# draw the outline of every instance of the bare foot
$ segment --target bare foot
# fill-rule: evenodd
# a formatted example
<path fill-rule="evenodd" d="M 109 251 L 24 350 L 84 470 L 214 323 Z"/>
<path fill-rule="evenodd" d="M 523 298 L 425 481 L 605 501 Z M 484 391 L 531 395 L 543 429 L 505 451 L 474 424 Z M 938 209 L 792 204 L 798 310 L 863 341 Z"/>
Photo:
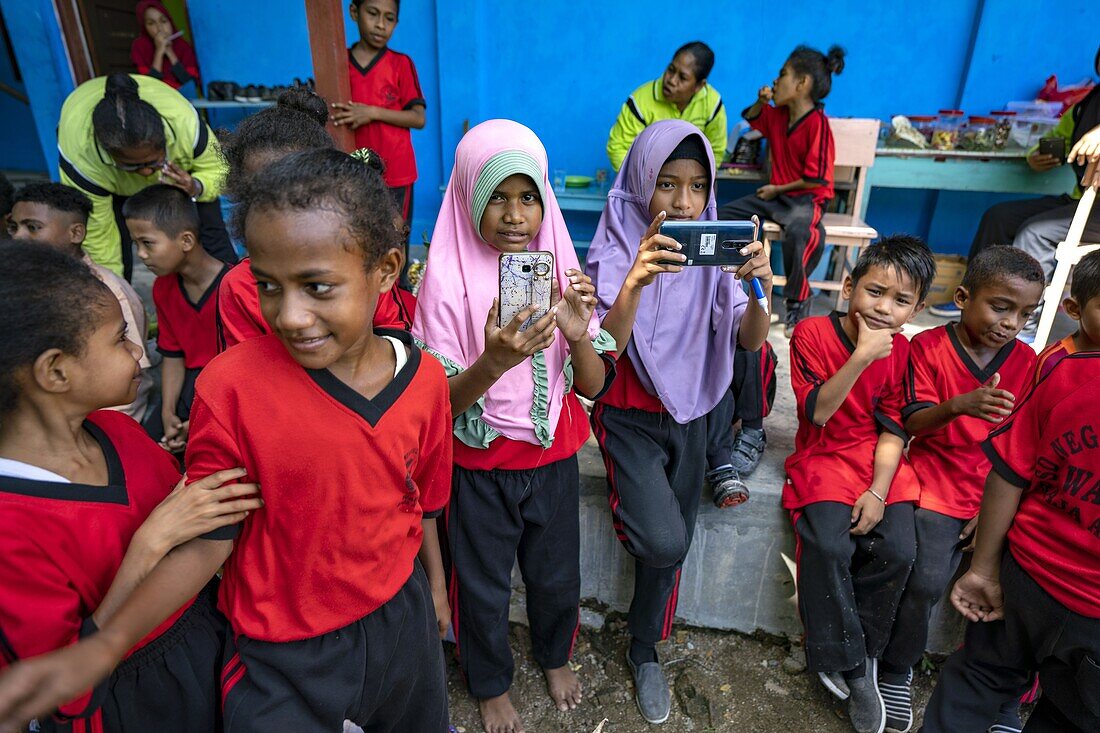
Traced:
<path fill-rule="evenodd" d="M 553 669 L 545 669 L 544 673 L 547 681 L 550 696 L 558 710 L 564 712 L 575 709 L 582 700 L 583 687 L 568 663 L 560 667 Z"/>
<path fill-rule="evenodd" d="M 505 693 L 496 697 L 478 700 L 479 709 L 485 733 L 525 733 L 522 721 L 510 700 L 509 693 Z"/>

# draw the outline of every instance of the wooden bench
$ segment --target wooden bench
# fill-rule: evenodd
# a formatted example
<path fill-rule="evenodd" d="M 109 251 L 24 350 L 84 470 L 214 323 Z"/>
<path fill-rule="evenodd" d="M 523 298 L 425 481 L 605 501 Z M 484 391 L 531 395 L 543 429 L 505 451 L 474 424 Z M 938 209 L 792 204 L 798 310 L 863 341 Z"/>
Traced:
<path fill-rule="evenodd" d="M 848 119 L 834 118 L 829 120 L 835 143 L 835 182 L 838 193 L 843 191 L 846 195 L 840 202 L 841 212 L 828 212 L 823 215 L 825 234 L 824 246 L 833 248 L 838 254 L 833 263 L 831 276 L 825 280 L 810 280 L 809 287 L 836 292 L 836 304 L 839 309 L 843 299 L 841 293 L 844 279 L 854 266 L 862 248 L 878 237 L 878 232 L 863 220 L 864 191 L 867 183 L 868 169 L 874 165 L 880 122 L 874 119 Z M 762 228 L 763 242 L 768 253 L 773 241 L 782 240 L 782 227 L 773 221 L 765 221 Z M 774 282 L 780 285 L 786 284 L 786 277 L 776 276 Z"/>

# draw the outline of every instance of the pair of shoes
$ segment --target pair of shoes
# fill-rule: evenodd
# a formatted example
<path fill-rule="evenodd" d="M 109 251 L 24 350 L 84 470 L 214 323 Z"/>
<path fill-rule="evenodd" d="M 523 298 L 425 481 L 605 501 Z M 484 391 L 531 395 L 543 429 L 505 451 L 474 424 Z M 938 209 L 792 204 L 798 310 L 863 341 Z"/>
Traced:
<path fill-rule="evenodd" d="M 647 662 L 636 666 L 627 651 L 627 663 L 634 680 L 636 695 L 636 702 L 642 716 L 649 724 L 662 724 L 668 719 L 671 708 L 671 695 L 667 680 L 660 662 Z"/>
<path fill-rule="evenodd" d="M 892 683 L 879 679 L 879 691 L 884 702 L 886 719 L 885 728 L 892 733 L 908 733 L 913 724 L 912 693 L 911 689 L 913 677 L 911 668 L 902 682 Z"/>
<path fill-rule="evenodd" d="M 819 680 L 829 693 L 838 699 L 844 701 L 848 699 L 850 694 L 848 684 L 841 673 L 837 672 L 819 672 L 818 675 Z"/>
<path fill-rule="evenodd" d="M 232 101 L 239 92 L 239 85 L 231 81 L 212 81 L 207 84 L 207 99 L 211 101 Z"/>
<path fill-rule="evenodd" d="M 735 470 L 742 476 L 748 476 L 758 467 L 767 444 L 766 434 L 763 428 L 748 428 L 742 427 L 735 436 L 733 450 L 731 456 L 731 462 Z"/>
<path fill-rule="evenodd" d="M 731 467 L 723 467 L 710 472 L 706 475 L 706 479 L 712 489 L 715 504 L 719 509 L 733 507 L 743 503 L 749 499 L 750 492 L 747 486 L 741 479 L 737 471 Z"/>
<path fill-rule="evenodd" d="M 784 331 L 786 338 L 790 338 L 797 323 L 810 315 L 812 305 L 809 299 L 804 301 L 786 301 L 785 319 L 784 317 L 785 327 Z"/>
<path fill-rule="evenodd" d="M 952 300 L 947 303 L 929 306 L 928 311 L 933 315 L 945 318 L 957 318 L 961 313 L 961 309 Z"/>
<path fill-rule="evenodd" d="M 879 691 L 877 675 L 877 659 L 868 658 L 864 676 L 847 680 L 850 693 L 847 706 L 850 722 L 857 733 L 884 733 L 886 720 L 885 704 Z"/>

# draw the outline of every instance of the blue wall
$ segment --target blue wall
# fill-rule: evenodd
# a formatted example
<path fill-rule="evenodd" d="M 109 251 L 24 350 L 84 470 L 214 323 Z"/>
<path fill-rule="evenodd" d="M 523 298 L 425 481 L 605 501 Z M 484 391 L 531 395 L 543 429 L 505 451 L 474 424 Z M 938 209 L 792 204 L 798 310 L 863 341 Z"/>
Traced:
<path fill-rule="evenodd" d="M 30 104 L 23 102 L 4 92 L 0 92 L 0 119 L 4 120 L 4 134 L 3 145 L 0 145 L 0 168 L 20 170 L 41 170 L 46 167 Z M 0 82 L 25 94 L 26 90 L 23 80 L 16 78 L 17 67 L 13 65 L 10 51 L 4 39 L 0 36 Z"/>
<path fill-rule="evenodd" d="M 718 60 L 710 81 L 724 94 L 733 121 L 761 85 L 770 82 L 792 48 L 802 42 L 822 48 L 837 42 L 849 51 L 847 68 L 836 80 L 826 107 L 829 115 L 888 118 L 892 115 L 926 113 L 957 104 L 974 113 L 985 113 L 1011 100 L 1031 98 L 1050 73 L 1069 84 L 1091 76 L 1100 23 L 1100 1 L 1064 0 L 1055 11 L 1039 0 L 927 0 L 916 5 L 837 0 L 823 7 L 818 0 L 789 0 L 778 17 L 773 3 L 696 0 L 690 13 L 672 13 L 666 0 L 610 0 L 598 3 L 504 3 L 493 0 L 404 0 L 392 46 L 414 58 L 428 102 L 426 129 L 412 132 L 420 171 L 415 200 L 413 239 L 430 232 L 463 127 L 494 117 L 511 117 L 531 126 L 545 142 L 553 167 L 586 174 L 608 166 L 604 153 L 605 138 L 622 102 L 637 85 L 660 74 L 676 46 L 699 37 L 713 46 Z M 312 74 L 303 0 L 244 1 L 188 0 L 195 41 L 205 79 L 273 84 Z M 965 251 L 983 208 L 1004 196 L 880 190 L 872 195 L 867 218 L 881 231 L 910 231 L 927 236 L 938 251 Z M 49 0 L 0 0 L 23 66 L 42 63 L 45 77 L 57 77 L 59 45 L 51 36 L 52 12 Z M 30 88 L 43 147 L 52 151 L 51 127 L 56 121 L 58 79 L 47 78 L 41 93 Z M 578 238 L 584 238 L 593 220 L 570 221 Z M 358 33 L 348 20 L 346 43 L 355 42 Z M 38 35 L 21 35 L 17 25 Z M 51 18 L 38 18 L 48 8 Z"/>

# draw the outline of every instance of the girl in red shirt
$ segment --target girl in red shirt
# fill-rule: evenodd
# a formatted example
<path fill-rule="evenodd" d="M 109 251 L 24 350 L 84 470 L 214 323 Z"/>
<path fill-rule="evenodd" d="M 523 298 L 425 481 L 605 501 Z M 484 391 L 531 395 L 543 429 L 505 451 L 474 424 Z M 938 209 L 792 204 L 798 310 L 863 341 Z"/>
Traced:
<path fill-rule="evenodd" d="M 191 45 L 175 27 L 165 6 L 156 0 L 143 0 L 137 3 L 136 12 L 138 24 L 141 29 L 139 36 L 132 43 L 130 57 L 138 73 L 156 77 L 176 90 L 193 80 L 198 87 L 200 83 L 197 59 Z"/>

